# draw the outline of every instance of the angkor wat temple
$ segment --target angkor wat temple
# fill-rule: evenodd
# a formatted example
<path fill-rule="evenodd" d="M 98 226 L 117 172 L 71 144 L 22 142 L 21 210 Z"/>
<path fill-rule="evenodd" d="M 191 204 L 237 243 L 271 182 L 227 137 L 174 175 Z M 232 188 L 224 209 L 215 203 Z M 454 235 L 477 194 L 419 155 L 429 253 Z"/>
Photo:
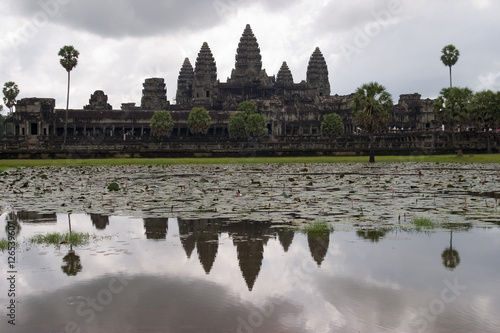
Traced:
<path fill-rule="evenodd" d="M 194 150 L 198 153 L 247 149 L 241 144 L 237 145 L 229 139 L 227 127 L 229 117 L 236 111 L 240 102 L 250 100 L 256 103 L 259 110 L 267 119 L 268 135 L 259 142 L 270 155 L 289 144 L 296 145 L 299 141 L 302 148 L 290 148 L 289 154 L 293 154 L 293 150 L 331 152 L 335 151 L 356 152 L 367 148 L 366 137 L 355 135 L 357 126 L 352 122 L 351 95 L 343 96 L 331 95 L 328 66 L 322 53 L 318 47 L 312 52 L 307 68 L 305 81 L 296 83 L 286 61 L 276 75 L 270 76 L 262 66 L 262 59 L 259 45 L 251 27 L 247 24 L 237 48 L 235 65 L 230 78 L 223 82 L 218 78 L 216 62 L 208 44 L 204 42 L 196 59 L 194 69 L 188 57 L 184 60 L 178 77 L 176 103 L 171 105 L 167 99 L 167 89 L 163 78 L 149 78 L 144 81 L 140 107 L 133 103 L 122 103 L 120 110 L 114 110 L 102 90 L 95 91 L 90 97 L 89 104 L 78 110 L 68 110 L 68 144 L 85 142 L 86 148 L 79 147 L 81 152 L 93 145 L 108 146 L 108 151 L 114 141 L 127 141 L 128 146 L 138 141 L 150 141 L 151 145 L 160 144 L 163 150 L 182 155 L 183 149 Z M 399 101 L 393 108 L 386 136 L 377 142 L 380 148 L 433 152 L 440 146 L 449 148 L 447 137 L 437 138 L 427 133 L 440 128 L 431 105 L 433 101 L 416 94 L 400 95 Z M 28 98 L 19 100 L 12 118 L 6 121 L 4 133 L 10 125 L 13 133 L 10 138 L 3 138 L 4 142 L 11 142 L 14 137 L 17 146 L 24 140 L 28 142 L 27 149 L 54 150 L 64 135 L 65 110 L 55 109 L 55 100 L 50 98 Z M 208 134 L 202 138 L 192 136 L 188 131 L 187 120 L 190 110 L 196 106 L 203 106 L 208 110 L 213 121 Z M 170 138 L 161 139 L 150 138 L 150 120 L 155 110 L 169 110 L 174 120 L 174 129 Z M 321 136 L 320 129 L 323 116 L 336 111 L 342 118 L 345 126 L 345 137 L 332 141 Z M 148 149 L 137 144 L 131 151 Z M 14 150 L 13 145 L 4 144 L 4 150 Z M 194 141 L 199 142 L 191 147 L 186 143 Z M 224 147 L 221 142 L 229 142 Z"/>

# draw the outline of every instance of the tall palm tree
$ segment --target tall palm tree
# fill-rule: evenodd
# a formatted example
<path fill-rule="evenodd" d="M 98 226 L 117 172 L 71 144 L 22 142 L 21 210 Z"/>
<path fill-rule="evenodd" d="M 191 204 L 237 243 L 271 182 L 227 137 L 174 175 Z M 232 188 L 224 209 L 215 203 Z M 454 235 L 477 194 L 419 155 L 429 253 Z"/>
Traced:
<path fill-rule="evenodd" d="M 3 100 L 5 104 L 9 109 L 11 114 L 16 103 L 16 99 L 19 93 L 19 89 L 17 84 L 14 82 L 10 81 L 5 83 L 3 90 L 4 97 Z"/>
<path fill-rule="evenodd" d="M 370 138 L 370 163 L 375 163 L 374 150 L 374 134 L 387 124 L 389 117 L 389 112 L 393 105 L 392 99 L 391 95 L 387 92 L 385 87 L 376 82 L 369 82 L 371 83 L 364 84 L 355 91 L 352 102 L 354 121 L 361 129 L 369 134 Z"/>
<path fill-rule="evenodd" d="M 69 106 L 70 81 L 70 73 L 73 68 L 77 66 L 79 53 L 73 46 L 65 46 L 60 49 L 58 54 L 61 58 L 60 63 L 66 70 L 68 74 L 67 102 L 65 119 L 64 134 L 64 144 L 66 143 L 67 133 L 68 112 Z"/>
<path fill-rule="evenodd" d="M 456 64 L 460 55 L 459 50 L 453 45 L 451 44 L 446 46 L 442 49 L 442 53 L 441 60 L 445 66 L 449 67 L 450 75 L 450 89 L 452 86 L 452 74 L 451 67 Z"/>

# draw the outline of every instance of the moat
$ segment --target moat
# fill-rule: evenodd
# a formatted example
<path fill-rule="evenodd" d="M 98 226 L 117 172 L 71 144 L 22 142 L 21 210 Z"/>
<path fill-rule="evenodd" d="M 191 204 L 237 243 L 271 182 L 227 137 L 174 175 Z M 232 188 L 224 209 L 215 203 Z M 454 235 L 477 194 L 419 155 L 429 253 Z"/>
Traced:
<path fill-rule="evenodd" d="M 2 206 L 0 239 L 6 239 L 10 231 L 18 244 L 15 249 L 0 252 L 5 278 L 0 279 L 0 302 L 7 305 L 14 301 L 17 332 L 265 332 L 497 332 L 500 325 L 497 314 L 500 308 L 497 280 L 500 270 L 496 256 L 500 248 L 500 215 L 498 205 L 500 168 L 495 164 L 380 163 L 376 164 L 271 164 L 237 165 L 91 166 L 17 168 L 2 172 Z M 72 245 L 66 242 L 37 244 L 32 242 L 33 236 L 68 232 L 90 234 L 90 241 Z M 11 330 L 7 315 L 10 309 L 2 307 L 1 331 Z M 314 232 L 303 227 L 322 222 L 331 228 Z M 418 226 L 417 219 L 431 220 L 433 226 Z M 9 296 L 8 288 L 15 289 L 15 296 Z M 13 286 L 8 277 L 16 278 Z"/>

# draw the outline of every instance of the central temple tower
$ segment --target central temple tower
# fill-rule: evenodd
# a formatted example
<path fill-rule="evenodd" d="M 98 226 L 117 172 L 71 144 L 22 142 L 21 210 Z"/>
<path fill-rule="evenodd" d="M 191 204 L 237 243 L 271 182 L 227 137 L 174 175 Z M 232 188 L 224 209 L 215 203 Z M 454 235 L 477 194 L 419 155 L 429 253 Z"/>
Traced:
<path fill-rule="evenodd" d="M 239 43 L 237 50 L 235 67 L 232 71 L 230 80 L 240 83 L 256 79 L 260 75 L 262 68 L 262 59 L 258 43 L 249 24 L 247 24 Z"/>

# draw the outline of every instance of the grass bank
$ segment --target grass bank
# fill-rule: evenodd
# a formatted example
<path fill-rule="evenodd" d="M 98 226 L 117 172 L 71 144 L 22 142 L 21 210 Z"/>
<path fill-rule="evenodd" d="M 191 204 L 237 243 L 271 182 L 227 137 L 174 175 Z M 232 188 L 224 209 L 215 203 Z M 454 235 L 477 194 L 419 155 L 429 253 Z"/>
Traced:
<path fill-rule="evenodd" d="M 96 166 L 115 165 L 185 165 L 214 164 L 247 164 L 290 163 L 368 163 L 368 156 L 321 156 L 319 157 L 268 157 L 246 158 L 160 158 L 156 159 L 144 158 L 93 159 L 28 160 L 18 159 L 20 160 L 0 160 L 0 170 L 18 167 L 47 166 L 83 166 L 92 165 Z M 376 163 L 391 162 L 423 162 L 446 163 L 500 163 L 500 154 L 479 155 L 458 157 L 454 155 L 407 156 L 376 156 Z"/>

